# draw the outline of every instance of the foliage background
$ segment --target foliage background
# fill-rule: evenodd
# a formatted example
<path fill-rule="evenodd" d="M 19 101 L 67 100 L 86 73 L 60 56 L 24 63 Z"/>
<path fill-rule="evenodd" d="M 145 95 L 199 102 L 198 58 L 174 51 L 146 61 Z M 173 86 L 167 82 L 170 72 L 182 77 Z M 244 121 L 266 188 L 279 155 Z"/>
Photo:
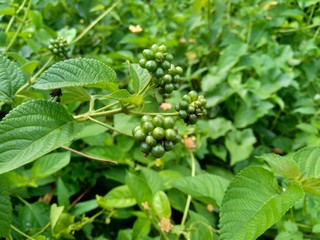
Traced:
<path fill-rule="evenodd" d="M 319 85 L 319 52 L 320 10 L 318 1 L 289 0 L 269 1 L 216 0 L 174 1 L 164 0 L 146 1 L 123 1 L 89 31 L 83 38 L 71 45 L 71 58 L 88 57 L 100 60 L 115 68 L 122 88 L 130 87 L 130 78 L 125 61 L 137 62 L 143 49 L 159 42 L 166 44 L 175 57 L 175 63 L 185 69 L 184 84 L 182 90 L 165 100 L 174 106 L 178 98 L 191 89 L 202 92 L 208 100 L 209 116 L 194 127 L 179 126 L 184 137 L 194 135 L 197 147 L 194 151 L 197 161 L 196 173 L 211 173 L 228 180 L 249 165 L 265 165 L 264 161 L 256 156 L 271 152 L 283 155 L 307 146 L 319 144 L 320 117 L 318 107 L 320 102 Z M 173 208 L 172 221 L 178 223 L 182 215 L 187 193 L 178 188 L 172 188 L 171 183 L 183 176 L 190 176 L 190 158 L 188 152 L 182 144 L 158 162 L 150 157 L 146 158 L 140 153 L 138 145 L 129 137 L 112 133 L 96 125 L 87 125 L 70 147 L 91 155 L 117 161 L 120 165 L 114 166 L 88 160 L 77 155 L 61 151 L 48 155 L 57 161 L 53 166 L 36 166 L 40 160 L 21 169 L 8 173 L 14 210 L 13 225 L 31 235 L 45 228 L 49 221 L 50 205 L 56 203 L 66 211 L 66 226 L 71 223 L 73 217 L 79 218 L 83 214 L 91 216 L 98 212 L 95 195 L 104 195 L 117 187 L 129 182 L 130 177 L 141 178 L 145 185 L 149 181 L 163 182 L 166 186 L 158 188 L 165 191 Z M 41 1 L 34 0 L 23 28 L 7 55 L 18 63 L 26 75 L 30 75 L 48 60 L 48 41 L 61 35 L 72 43 L 87 26 L 111 5 L 114 1 L 83 1 L 67 0 Z M 111 213 L 111 219 L 104 214 L 75 233 L 76 239 L 127 239 L 134 233 L 137 240 L 146 231 L 136 219 L 141 219 L 139 208 L 129 207 Z M 319 238 L 319 199 L 308 196 L 306 205 L 299 204 L 277 224 L 264 234 L 261 238 L 275 237 L 279 239 L 315 239 Z M 0 12 L 0 49 L 4 52 L 18 27 L 15 23 L 10 31 L 5 33 L 11 17 L 23 1 L 2 1 Z M 201 220 L 213 228 L 217 228 L 218 210 L 211 210 L 206 201 L 193 200 L 187 226 Z M 119 115 L 111 119 L 117 128 L 128 133 L 137 122 L 139 118 Z M 70 113 L 80 113 L 88 108 L 80 101 L 70 101 L 66 98 L 61 98 Z M 26 98 L 50 98 L 49 93 L 33 89 Z M 158 104 L 150 99 L 150 103 L 145 106 L 145 110 L 160 111 Z M 12 108 L 8 105 L 1 105 L 1 117 Z M 142 32 L 131 32 L 129 26 L 141 26 Z M 196 234 L 208 234 L 195 231 L 192 236 L 196 240 Z M 153 238 L 158 234 L 151 233 L 148 237 Z M 212 238 L 216 237 L 215 233 L 209 232 Z M 43 169 L 52 170 L 44 174 Z M 18 233 L 13 239 L 19 239 Z"/>

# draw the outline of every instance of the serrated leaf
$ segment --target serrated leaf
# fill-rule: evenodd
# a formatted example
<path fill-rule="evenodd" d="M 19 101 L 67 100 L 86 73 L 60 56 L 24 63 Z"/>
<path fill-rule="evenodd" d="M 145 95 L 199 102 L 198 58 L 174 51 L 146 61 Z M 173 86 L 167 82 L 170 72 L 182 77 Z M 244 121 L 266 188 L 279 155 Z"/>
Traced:
<path fill-rule="evenodd" d="M 144 98 L 140 95 L 133 95 L 129 93 L 126 89 L 123 89 L 115 91 L 108 95 L 103 98 L 118 100 L 124 103 L 131 103 L 137 106 L 138 106 L 142 103 L 143 99 Z"/>
<path fill-rule="evenodd" d="M 238 162 L 244 160 L 249 157 L 254 148 L 253 147 L 253 146 L 256 141 L 256 139 L 253 133 L 252 129 L 246 129 L 242 131 L 235 130 L 228 133 L 225 140 L 225 144 L 227 148 L 231 155 L 231 165 L 233 165 Z"/>
<path fill-rule="evenodd" d="M 146 69 L 140 67 L 139 64 L 129 64 L 129 69 L 130 75 L 132 79 L 132 84 L 133 90 L 137 93 L 139 93 L 148 83 L 151 77 L 149 73 Z"/>
<path fill-rule="evenodd" d="M 158 218 L 159 216 L 160 220 L 162 218 L 170 218 L 171 216 L 171 206 L 168 198 L 166 194 L 162 191 L 159 191 L 154 194 L 152 202 L 152 208 L 155 212 Z"/>
<path fill-rule="evenodd" d="M 57 103 L 55 103 L 45 100 L 33 100 L 20 105 L 9 113 L 0 123 L 0 174 L 15 169 L 36 159 L 72 140 L 78 132 L 78 128 L 80 124 L 77 124 L 74 119 L 67 111 L 64 107 Z"/>
<path fill-rule="evenodd" d="M 267 154 L 265 154 L 259 157 L 266 161 L 273 169 L 275 173 L 281 176 L 288 178 L 295 178 L 300 176 L 300 173 L 298 165 L 292 160 L 290 156 L 284 156 L 286 157 L 281 156 L 271 153 Z"/>
<path fill-rule="evenodd" d="M 2 176 L 0 176 L 0 237 L 8 237 L 10 230 L 10 226 L 12 218 L 12 207 L 11 205 L 9 193 L 7 180 Z"/>
<path fill-rule="evenodd" d="M 0 102 L 2 101 L 7 103 L 11 103 L 14 96 L 17 91 L 25 82 L 25 80 L 22 72 L 17 65 L 17 64 L 5 57 L 0 55 Z"/>
<path fill-rule="evenodd" d="M 320 147 L 306 147 L 294 153 L 292 157 L 294 161 L 298 164 L 301 174 L 306 178 L 320 178 Z"/>
<path fill-rule="evenodd" d="M 219 239 L 224 240 L 254 240 L 280 219 L 288 209 L 292 207 L 296 202 L 302 198 L 304 194 L 301 188 L 297 185 L 292 183 L 287 189 L 282 189 L 278 186 L 277 181 L 273 174 L 267 170 L 263 168 L 255 166 L 251 166 L 239 173 L 230 183 L 223 199 L 220 211 L 220 217 L 219 226 L 221 227 L 220 232 L 221 234 Z"/>
<path fill-rule="evenodd" d="M 40 75 L 38 80 L 33 87 L 39 89 L 52 89 L 77 86 L 103 88 L 108 90 L 112 92 L 118 90 L 117 77 L 115 71 L 103 63 L 97 60 L 91 59 L 84 59 L 72 59 L 64 61 L 59 62 L 53 65 Z"/>
<path fill-rule="evenodd" d="M 203 175 L 198 175 L 194 177 L 185 177 L 173 183 L 173 186 L 181 191 L 186 194 L 190 195 L 194 198 L 199 200 L 207 204 L 211 204 L 220 206 L 221 204 L 224 193 L 229 183 L 227 180 L 219 176 L 214 175 L 210 174 L 201 174 Z"/>

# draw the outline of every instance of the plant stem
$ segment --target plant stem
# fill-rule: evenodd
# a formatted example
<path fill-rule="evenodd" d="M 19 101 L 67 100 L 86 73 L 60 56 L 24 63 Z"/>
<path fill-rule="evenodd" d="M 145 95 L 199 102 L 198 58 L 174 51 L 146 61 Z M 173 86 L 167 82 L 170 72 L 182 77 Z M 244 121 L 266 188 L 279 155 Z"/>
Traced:
<path fill-rule="evenodd" d="M 26 238 L 31 240 L 35 240 L 35 239 L 29 236 L 15 227 L 13 225 L 9 226 L 15 231 L 21 235 L 22 236 Z"/>
<path fill-rule="evenodd" d="M 35 233 L 32 237 L 35 237 L 41 234 L 42 233 L 51 226 L 51 222 L 50 221 L 47 225 L 42 228 L 39 232 Z"/>
<path fill-rule="evenodd" d="M 120 101 L 116 101 L 116 102 L 110 104 L 99 109 L 95 110 L 95 112 L 100 112 L 108 109 L 120 103 L 118 102 Z"/>
<path fill-rule="evenodd" d="M 89 159 L 103 162 L 109 162 L 111 163 L 116 164 L 118 163 L 112 160 L 100 158 L 91 156 L 76 150 L 65 146 L 61 146 L 61 148 L 62 148 L 69 151 L 77 154 Z"/>
<path fill-rule="evenodd" d="M 183 215 L 180 226 L 184 226 L 185 222 L 187 218 L 188 213 L 190 206 L 192 197 L 189 195 L 188 195 L 186 204 Z M 191 161 L 191 176 L 194 177 L 195 175 L 195 158 L 193 153 L 192 150 L 189 150 Z"/>
<path fill-rule="evenodd" d="M 41 68 L 31 79 L 17 90 L 16 95 L 23 91 L 24 90 L 28 87 L 32 85 L 31 84 L 35 82 L 37 77 L 44 71 L 54 58 L 54 56 L 51 56 L 47 61 Z"/>
<path fill-rule="evenodd" d="M 136 115 L 147 115 L 154 116 L 158 115 L 171 116 L 178 116 L 179 113 L 178 112 L 162 113 L 155 113 L 143 112 L 131 111 L 132 110 L 128 111 L 130 113 Z"/>
<path fill-rule="evenodd" d="M 93 117 L 106 116 L 112 115 L 116 113 L 119 113 L 123 111 L 123 108 L 118 108 L 116 109 L 111 110 L 107 111 L 99 112 L 92 111 L 94 112 L 87 112 L 87 113 L 76 116 L 73 118 L 80 120 L 85 120 L 89 118 L 89 117 Z"/>
<path fill-rule="evenodd" d="M 113 127 L 107 124 L 97 120 L 89 116 L 88 119 L 96 123 L 109 129 L 120 133 L 124 135 L 132 137 L 132 135 L 128 134 L 116 129 L 116 128 Z"/>
<path fill-rule="evenodd" d="M 89 31 L 102 19 L 112 11 L 120 2 L 121 1 L 118 1 L 115 3 L 110 7 L 106 10 L 91 23 L 87 26 L 87 28 L 82 31 L 71 43 L 74 43 L 78 41 Z"/>
<path fill-rule="evenodd" d="M 17 37 L 21 31 L 24 24 L 26 20 L 32 4 L 32 0 L 29 0 L 29 2 L 24 16 L 21 23 L 20 24 L 16 32 L 15 33 L 15 34 L 11 40 L 8 45 L 5 49 L 3 53 L 9 52 L 8 51 L 11 47 L 15 41 Z"/>
<path fill-rule="evenodd" d="M 7 33 L 8 33 L 13 23 L 14 19 L 15 19 L 17 14 L 22 10 L 27 0 L 24 0 L 21 5 L 16 12 L 15 15 L 12 16 L 5 31 Z"/>

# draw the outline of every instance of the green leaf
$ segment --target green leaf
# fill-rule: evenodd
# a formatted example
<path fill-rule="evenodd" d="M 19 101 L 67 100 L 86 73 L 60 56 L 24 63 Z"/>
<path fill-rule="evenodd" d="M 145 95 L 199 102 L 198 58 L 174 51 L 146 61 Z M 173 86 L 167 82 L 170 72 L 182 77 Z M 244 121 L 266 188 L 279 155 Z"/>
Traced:
<path fill-rule="evenodd" d="M 301 188 L 297 185 L 292 183 L 287 189 L 282 189 L 278 186 L 277 181 L 272 173 L 263 168 L 255 166 L 251 166 L 240 172 L 231 182 L 225 194 L 220 211 L 220 220 L 219 222 L 221 235 L 219 239 L 224 240 L 251 240 L 255 239 L 259 236 L 280 219 L 288 209 L 292 207 L 296 202 L 302 198 L 304 194 Z"/>
<path fill-rule="evenodd" d="M 151 229 L 151 223 L 150 219 L 146 218 L 138 217 L 133 226 L 132 240 L 139 240 L 143 238 L 143 236 L 147 236 L 149 233 Z"/>
<path fill-rule="evenodd" d="M 158 218 L 159 216 L 160 220 L 162 218 L 170 218 L 171 216 L 171 206 L 168 198 L 166 194 L 162 191 L 159 191 L 154 194 L 152 202 L 152 208 L 155 212 Z"/>
<path fill-rule="evenodd" d="M 19 88 L 24 84 L 26 80 L 25 80 L 22 72 L 18 66 L 17 65 L 17 64 L 5 57 L 0 55 L 0 102 L 2 101 L 7 103 L 11 103 L 14 96 Z"/>
<path fill-rule="evenodd" d="M 242 131 L 235 130 L 228 133 L 225 140 L 225 144 L 227 148 L 231 155 L 231 165 L 233 165 L 238 162 L 244 160 L 249 157 L 254 148 L 253 149 L 253 145 L 256 141 L 256 139 L 253 133 L 252 129 L 246 129 Z"/>
<path fill-rule="evenodd" d="M 265 101 L 260 101 L 252 100 L 252 101 L 249 107 L 246 102 L 242 102 L 242 103 L 239 108 L 235 115 L 234 123 L 237 128 L 243 128 L 255 122 L 260 118 L 265 115 L 273 108 L 273 104 L 270 103 Z"/>
<path fill-rule="evenodd" d="M 309 178 L 309 179 L 302 181 L 301 184 L 302 189 L 306 192 L 308 192 L 317 196 L 320 197 L 320 179 L 318 178 Z"/>
<path fill-rule="evenodd" d="M 293 159 L 298 165 L 301 173 L 304 178 L 320 178 L 320 147 L 306 147 L 296 152 L 292 157 Z"/>
<path fill-rule="evenodd" d="M 79 124 L 77 125 L 73 118 L 64 107 L 59 104 L 44 100 L 35 100 L 21 104 L 10 112 L 0 123 L 0 173 L 7 172 L 26 164 L 67 143 L 72 140 L 78 131 Z"/>
<path fill-rule="evenodd" d="M 281 176 L 288 178 L 293 178 L 293 179 L 298 177 L 301 175 L 299 169 L 298 165 L 292 160 L 290 156 L 286 156 L 284 157 L 271 153 L 267 154 L 265 154 L 259 157 L 266 161 L 273 169 L 275 173 Z"/>
<path fill-rule="evenodd" d="M 53 65 L 40 75 L 38 80 L 33 87 L 39 89 L 52 89 L 77 86 L 88 87 L 104 88 L 110 91 L 114 91 L 118 89 L 117 78 L 115 71 L 106 65 L 102 62 L 92 59 L 84 59 L 73 59 L 60 62 Z"/>
<path fill-rule="evenodd" d="M 186 224 L 186 227 L 187 225 L 188 229 L 191 229 L 191 235 L 190 239 L 214 239 L 212 235 L 210 222 L 202 215 L 197 213 L 193 211 L 189 211 L 189 218 Z"/>
<path fill-rule="evenodd" d="M 70 152 L 63 152 L 61 153 L 52 153 L 44 156 L 38 159 L 33 165 L 31 169 L 32 175 L 32 179 L 35 179 L 34 180 L 43 178 L 49 176 L 58 171 L 64 167 L 69 164 L 71 155 Z"/>
<path fill-rule="evenodd" d="M 76 102 L 85 102 L 90 100 L 90 95 L 81 87 L 66 87 L 62 89 L 61 104 L 68 104 Z"/>
<path fill-rule="evenodd" d="M 59 206 L 58 208 L 57 204 L 53 204 L 52 206 L 51 204 L 50 213 L 50 218 L 51 228 L 53 229 L 56 225 L 60 216 L 62 213 L 64 209 L 64 207 L 63 206 Z"/>
<path fill-rule="evenodd" d="M 133 206 L 136 204 L 136 201 L 132 195 L 127 185 L 120 185 L 122 186 L 115 187 L 102 198 L 97 198 L 98 205 L 104 208 L 110 209 L 115 208 L 125 208 Z"/>
<path fill-rule="evenodd" d="M 215 139 L 225 135 L 226 133 L 232 129 L 232 122 L 221 117 L 219 117 L 212 120 L 207 121 L 206 128 L 202 130 L 204 130 L 208 131 L 208 134 L 210 138 Z"/>
<path fill-rule="evenodd" d="M 12 208 L 9 195 L 8 184 L 6 178 L 2 176 L 0 176 L 0 237 L 7 237 L 9 236 L 11 220 L 12 220 Z"/>
<path fill-rule="evenodd" d="M 142 168 L 141 173 L 142 171 L 142 175 L 145 180 L 145 181 L 151 190 L 153 194 L 161 190 L 164 190 L 164 184 L 163 180 L 159 174 L 159 173 L 151 169 L 147 168 Z"/>
<path fill-rule="evenodd" d="M 103 98 L 110 99 L 112 99 L 121 101 L 123 103 L 131 103 L 137 106 L 138 106 L 142 103 L 143 99 L 144 98 L 140 95 L 132 95 L 125 89 L 122 89 L 115 91 L 108 95 Z"/>
<path fill-rule="evenodd" d="M 27 63 L 22 66 L 21 65 L 21 70 L 28 73 L 30 75 L 32 74 L 37 67 L 39 63 L 38 61 L 31 61 Z"/>
<path fill-rule="evenodd" d="M 128 186 L 132 194 L 136 200 L 139 205 L 141 205 L 142 202 L 147 202 L 149 205 L 150 207 L 152 200 L 152 192 L 151 190 L 143 178 L 139 176 L 135 175 L 131 173 L 128 173 L 126 179 L 126 183 Z"/>
<path fill-rule="evenodd" d="M 181 191 L 186 194 L 207 204 L 211 204 L 220 206 L 221 204 L 224 193 L 229 183 L 227 180 L 219 176 L 214 175 L 210 174 L 201 174 L 203 175 L 198 175 L 194 177 L 186 177 L 179 180 L 174 183 L 173 182 L 173 186 Z"/>
<path fill-rule="evenodd" d="M 129 64 L 129 69 L 130 75 L 132 79 L 132 84 L 133 90 L 137 93 L 138 93 L 148 84 L 151 77 L 149 73 L 146 69 L 140 67 L 139 64 Z"/>

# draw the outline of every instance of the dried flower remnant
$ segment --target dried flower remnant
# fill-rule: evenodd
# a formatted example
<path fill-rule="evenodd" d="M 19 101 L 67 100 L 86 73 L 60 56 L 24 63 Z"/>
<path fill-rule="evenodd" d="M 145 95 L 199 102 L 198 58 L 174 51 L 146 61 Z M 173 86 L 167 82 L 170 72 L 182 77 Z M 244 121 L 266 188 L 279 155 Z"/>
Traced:
<path fill-rule="evenodd" d="M 170 110 L 172 107 L 171 103 L 163 102 L 160 106 L 161 109 L 166 110 Z"/>
<path fill-rule="evenodd" d="M 167 218 L 162 218 L 160 222 L 159 221 L 158 225 L 161 229 L 164 232 L 168 232 L 173 228 L 173 224 L 169 221 L 171 220 Z"/>
<path fill-rule="evenodd" d="M 149 206 L 148 202 L 142 202 L 141 204 L 144 210 L 148 210 L 146 211 L 150 210 L 150 206 Z"/>
<path fill-rule="evenodd" d="M 190 150 L 194 149 L 196 148 L 196 144 L 195 142 L 196 138 L 193 136 L 190 137 L 186 136 L 183 138 L 183 142 L 186 148 Z"/>

